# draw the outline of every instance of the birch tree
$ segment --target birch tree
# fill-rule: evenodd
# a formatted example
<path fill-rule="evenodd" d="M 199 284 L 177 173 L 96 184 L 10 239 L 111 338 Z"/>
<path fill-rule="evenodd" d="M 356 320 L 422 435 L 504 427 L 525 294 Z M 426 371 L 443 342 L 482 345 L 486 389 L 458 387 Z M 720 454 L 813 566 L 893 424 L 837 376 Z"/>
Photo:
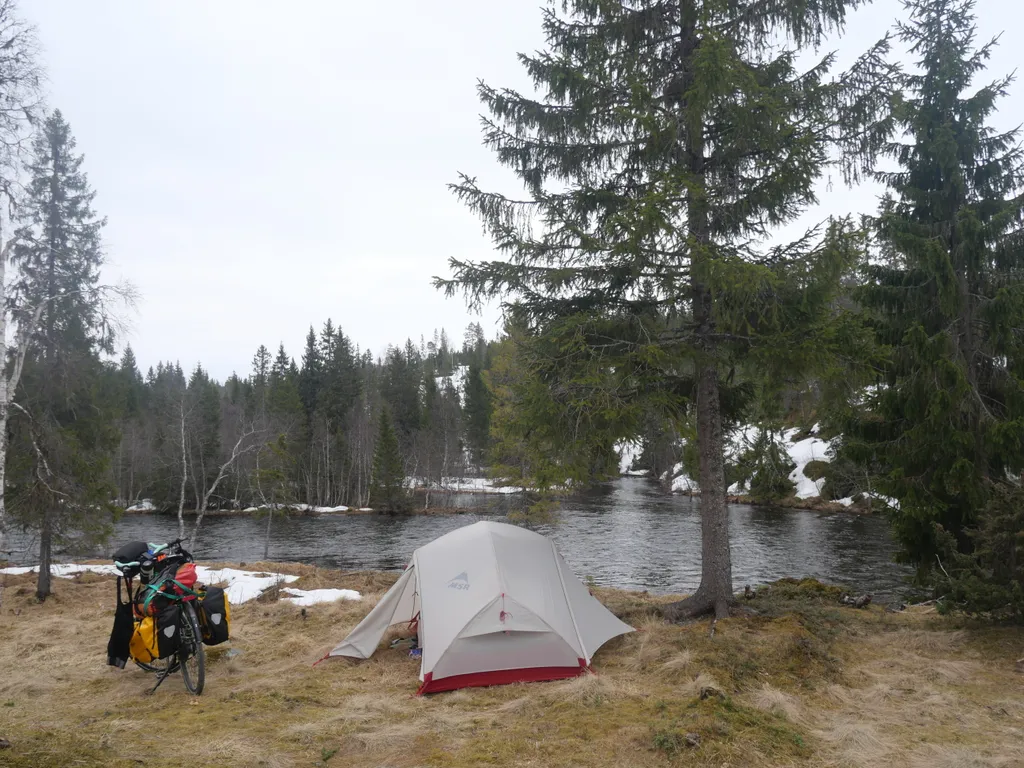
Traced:
<path fill-rule="evenodd" d="M 7 429 L 11 403 L 17 391 L 29 345 L 43 312 L 43 304 L 39 304 L 29 312 L 20 312 L 20 322 L 15 321 L 9 286 L 9 264 L 16 242 L 8 232 L 20 177 L 20 164 L 35 122 L 42 108 L 41 84 L 43 73 L 37 59 L 38 47 L 35 29 L 18 18 L 16 0 L 0 0 L 0 314 L 0 359 L 6 364 L 0 375 L 0 558 L 6 554 L 6 477 Z M 12 344 L 7 341 L 12 328 L 15 332 Z"/>

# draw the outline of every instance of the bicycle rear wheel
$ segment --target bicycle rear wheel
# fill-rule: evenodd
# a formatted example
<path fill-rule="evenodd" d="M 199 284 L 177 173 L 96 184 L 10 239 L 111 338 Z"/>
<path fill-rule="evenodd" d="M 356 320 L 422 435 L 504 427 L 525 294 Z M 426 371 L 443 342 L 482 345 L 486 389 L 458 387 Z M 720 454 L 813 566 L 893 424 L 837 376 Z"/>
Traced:
<path fill-rule="evenodd" d="M 185 602 L 182 607 L 181 640 L 181 645 L 178 652 L 178 658 L 184 682 L 188 691 L 195 695 L 200 695 L 203 691 L 205 680 L 205 650 L 198 620 L 191 602 Z"/>

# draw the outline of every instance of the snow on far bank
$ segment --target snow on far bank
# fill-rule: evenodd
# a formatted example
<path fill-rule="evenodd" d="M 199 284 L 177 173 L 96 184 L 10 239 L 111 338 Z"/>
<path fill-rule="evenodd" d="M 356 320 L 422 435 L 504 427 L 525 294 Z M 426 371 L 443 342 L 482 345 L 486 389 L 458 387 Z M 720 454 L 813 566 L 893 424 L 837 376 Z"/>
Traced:
<path fill-rule="evenodd" d="M 808 463 L 812 461 L 831 462 L 829 451 L 832 444 L 815 437 L 809 437 L 794 444 L 788 442 L 798 431 L 792 430 L 784 435 L 787 451 L 791 460 L 796 464 L 796 468 L 790 473 L 789 478 L 796 486 L 795 496 L 802 500 L 815 497 L 820 497 L 825 482 L 824 478 L 814 481 L 806 477 L 804 471 Z"/>
<path fill-rule="evenodd" d="M 340 600 L 359 600 L 363 597 L 358 591 L 346 589 L 325 589 L 303 590 L 287 587 L 280 590 L 294 596 L 282 598 L 298 606 L 308 607 L 320 603 L 328 603 Z"/>
<path fill-rule="evenodd" d="M 344 505 L 332 507 L 319 506 L 303 504 L 287 505 L 286 509 L 302 512 L 308 512 L 316 514 L 322 514 L 341 513 L 349 511 L 349 507 Z"/>
<path fill-rule="evenodd" d="M 439 390 L 443 390 L 450 384 L 459 397 L 461 403 L 465 405 L 466 380 L 468 373 L 468 366 L 462 365 L 455 368 L 453 374 L 449 376 L 435 376 L 435 383 Z"/>
<path fill-rule="evenodd" d="M 831 462 L 831 442 L 812 436 L 793 443 L 792 439 L 801 432 L 797 429 L 790 429 L 783 432 L 781 444 L 786 451 L 790 460 L 796 465 L 788 478 L 795 484 L 795 496 L 802 500 L 820 497 L 825 479 L 811 480 L 804 473 L 807 464 L 813 461 Z M 736 463 L 742 454 L 752 446 L 761 433 L 758 427 L 748 425 L 737 430 L 731 435 L 724 446 L 726 462 Z M 700 494 L 698 482 L 685 473 L 682 464 L 678 464 L 661 479 L 666 482 L 672 477 L 671 487 L 674 492 Z M 734 483 L 726 490 L 729 495 L 741 495 L 749 493 L 749 483 Z M 851 499 L 838 501 L 846 506 L 853 504 Z M 815 425 L 813 432 L 818 431 L 819 425 Z"/>
<path fill-rule="evenodd" d="M 673 467 L 671 474 L 673 478 L 671 487 L 673 492 L 687 493 L 696 494 L 700 493 L 699 485 L 684 471 L 682 462 Z"/>
<path fill-rule="evenodd" d="M 412 489 L 429 487 L 433 490 L 439 490 L 462 493 L 502 494 L 506 495 L 519 493 L 523 490 L 518 487 L 497 485 L 495 481 L 489 478 L 443 478 L 440 484 L 434 483 L 428 483 L 424 478 L 408 477 L 404 479 L 406 487 Z"/>
<path fill-rule="evenodd" d="M 157 510 L 151 499 L 144 499 L 126 508 L 125 512 L 153 512 Z"/>
<path fill-rule="evenodd" d="M 230 603 L 237 604 L 244 603 L 257 597 L 266 589 L 276 584 L 298 581 L 298 576 L 277 573 L 248 571 L 231 568 L 213 569 L 199 565 L 195 567 L 199 582 L 206 584 L 223 584 Z M 115 576 L 120 574 L 114 565 L 74 564 L 53 564 L 51 568 L 51 574 L 61 578 L 71 578 L 83 572 L 89 572 L 104 575 Z M 12 567 L 0 569 L 0 574 L 18 575 L 38 571 L 38 566 Z"/>
<path fill-rule="evenodd" d="M 640 455 L 643 447 L 639 441 L 624 441 L 614 446 L 619 455 L 619 470 L 621 475 L 634 476 L 640 476 L 648 474 L 646 470 L 638 470 L 632 469 L 634 463 Z"/>

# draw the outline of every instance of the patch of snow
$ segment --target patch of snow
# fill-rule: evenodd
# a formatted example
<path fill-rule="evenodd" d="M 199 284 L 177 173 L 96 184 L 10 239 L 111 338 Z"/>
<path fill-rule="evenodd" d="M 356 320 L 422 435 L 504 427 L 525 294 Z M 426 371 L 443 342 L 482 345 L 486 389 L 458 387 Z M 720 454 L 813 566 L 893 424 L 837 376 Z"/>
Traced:
<path fill-rule="evenodd" d="M 792 445 L 787 448 L 791 460 L 796 464 L 796 468 L 790 473 L 789 478 L 796 486 L 796 497 L 803 500 L 814 497 L 820 497 L 825 481 L 824 477 L 814 482 L 805 476 L 804 469 L 808 463 L 815 460 L 829 462 L 830 458 L 828 452 L 831 444 L 816 437 L 809 437 Z M 790 430 L 795 434 L 797 430 Z"/>
<path fill-rule="evenodd" d="M 621 475 L 636 476 L 647 474 L 645 470 L 637 470 L 632 468 L 635 462 L 639 457 L 642 451 L 642 445 L 637 441 L 624 441 L 614 446 L 619 455 L 619 470 Z"/>
<path fill-rule="evenodd" d="M 248 571 L 231 568 L 213 569 L 203 566 L 195 566 L 199 582 L 206 584 L 224 584 L 228 599 L 231 603 L 238 604 L 254 599 L 266 589 L 278 583 L 290 583 L 298 580 L 298 576 L 275 573 Z M 80 573 L 89 572 L 105 575 L 115 576 L 119 573 L 114 565 L 72 564 L 53 564 L 51 568 L 51 574 L 61 578 L 71 578 Z M 37 571 L 39 566 L 0 568 L 0 574 L 18 575 Z"/>
<path fill-rule="evenodd" d="M 794 439 L 801 431 L 799 428 L 789 428 L 791 429 L 784 430 L 782 434 L 783 440 L 787 442 L 792 442 Z"/>
<path fill-rule="evenodd" d="M 876 499 L 896 510 L 899 510 L 900 506 L 898 500 L 872 492 L 864 494 L 871 498 Z"/>
<path fill-rule="evenodd" d="M 349 511 L 349 507 L 345 506 L 327 507 L 315 506 L 307 508 L 315 513 L 322 514 L 340 513 Z"/>
<path fill-rule="evenodd" d="M 412 488 L 428 487 L 451 492 L 464 493 L 474 493 L 501 494 L 506 495 L 520 493 L 522 488 L 514 486 L 504 486 L 496 485 L 494 480 L 487 478 L 443 478 L 440 484 L 431 483 L 421 478 L 405 477 L 405 487 Z"/>
<path fill-rule="evenodd" d="M 451 376 L 435 376 L 435 383 L 439 391 L 443 391 L 450 384 L 458 395 L 461 405 L 465 405 L 466 380 L 469 366 L 461 365 L 463 366 L 457 366 Z"/>
<path fill-rule="evenodd" d="M 847 507 L 851 506 L 855 503 L 851 497 L 846 497 L 841 499 L 835 500 L 835 502 Z"/>
<path fill-rule="evenodd" d="M 150 499 L 144 499 L 126 508 L 126 512 L 153 512 L 157 509 Z"/>
<path fill-rule="evenodd" d="M 373 508 L 365 507 L 357 509 L 360 512 L 374 512 Z"/>
<path fill-rule="evenodd" d="M 259 511 L 258 507 L 254 507 L 249 507 L 244 509 L 243 512 L 246 513 L 255 513 Z"/>
<path fill-rule="evenodd" d="M 340 600 L 361 600 L 361 594 L 357 591 L 346 589 L 325 589 L 303 590 L 292 588 L 282 588 L 282 591 L 295 596 L 293 597 L 281 598 L 299 606 L 311 606 L 318 603 L 328 603 Z"/>
<path fill-rule="evenodd" d="M 684 472 L 682 463 L 677 463 L 671 471 L 665 473 L 662 477 L 662 481 L 667 482 L 671 476 L 671 491 L 676 492 L 691 493 L 696 494 L 700 492 L 699 485 Z"/>
<path fill-rule="evenodd" d="M 206 584 L 224 584 L 229 602 L 237 604 L 246 602 L 257 597 L 266 589 L 278 583 L 290 583 L 298 580 L 298 576 L 277 573 L 245 571 L 232 568 L 212 569 L 202 566 L 197 566 L 196 570 L 199 581 Z"/>
<path fill-rule="evenodd" d="M 700 491 L 699 485 L 687 475 L 684 473 L 675 478 L 672 483 L 672 491 L 685 492 L 694 494 L 698 494 Z"/>

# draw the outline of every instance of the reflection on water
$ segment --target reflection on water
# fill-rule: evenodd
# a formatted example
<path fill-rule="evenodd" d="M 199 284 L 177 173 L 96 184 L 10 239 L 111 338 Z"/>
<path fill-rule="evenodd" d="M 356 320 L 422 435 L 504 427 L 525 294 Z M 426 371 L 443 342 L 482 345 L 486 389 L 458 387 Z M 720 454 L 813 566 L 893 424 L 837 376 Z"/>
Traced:
<path fill-rule="evenodd" d="M 560 551 L 581 578 L 592 577 L 597 584 L 662 593 L 689 592 L 696 588 L 700 575 L 700 536 L 699 499 L 665 496 L 652 482 L 638 478 L 623 478 L 583 497 L 564 503 L 554 524 L 538 526 L 537 530 L 554 539 Z M 891 595 L 902 588 L 907 570 L 891 562 L 894 549 L 884 519 L 846 514 L 829 514 L 734 505 L 729 508 L 734 582 L 738 589 L 784 577 L 814 577 L 880 596 Z M 271 560 L 306 562 L 347 569 L 400 569 L 405 566 L 413 550 L 451 529 L 507 512 L 509 500 L 477 497 L 465 498 L 466 504 L 485 510 L 478 514 L 396 517 L 382 515 L 305 517 L 273 520 L 270 551 Z M 262 558 L 266 520 L 244 517 L 218 517 L 205 519 L 195 553 L 202 560 L 250 561 Z M 177 522 L 170 517 L 151 515 L 129 515 L 117 524 L 114 541 L 174 539 Z"/>

